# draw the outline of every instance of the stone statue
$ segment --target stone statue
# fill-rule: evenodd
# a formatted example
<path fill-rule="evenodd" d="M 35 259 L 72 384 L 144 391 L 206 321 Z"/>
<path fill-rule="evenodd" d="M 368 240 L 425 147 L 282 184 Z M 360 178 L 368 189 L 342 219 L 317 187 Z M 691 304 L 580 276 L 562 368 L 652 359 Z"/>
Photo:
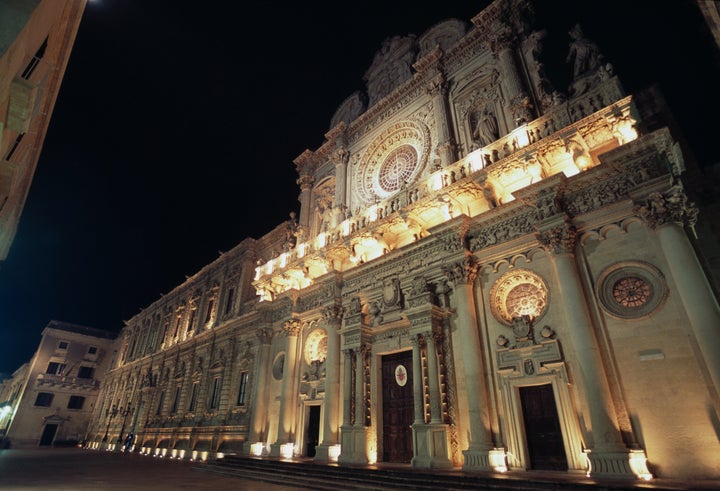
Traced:
<path fill-rule="evenodd" d="M 499 138 L 498 125 L 497 120 L 492 112 L 486 109 L 483 109 L 478 116 L 476 125 L 473 132 L 473 139 L 477 141 L 481 146 L 485 146 L 495 141 Z"/>
<path fill-rule="evenodd" d="M 568 33 L 573 40 L 570 44 L 570 50 L 566 62 L 573 62 L 573 80 L 577 80 L 589 73 L 594 72 L 599 68 L 601 57 L 597 45 L 592 41 L 584 37 L 582 29 L 580 25 L 576 24 Z"/>

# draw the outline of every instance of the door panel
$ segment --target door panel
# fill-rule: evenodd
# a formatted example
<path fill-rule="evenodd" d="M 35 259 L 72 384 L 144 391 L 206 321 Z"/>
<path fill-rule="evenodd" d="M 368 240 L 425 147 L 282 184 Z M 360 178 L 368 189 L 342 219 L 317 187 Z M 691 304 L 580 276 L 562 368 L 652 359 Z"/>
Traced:
<path fill-rule="evenodd" d="M 530 468 L 538 470 L 567 470 L 568 467 L 552 385 L 547 385 L 520 387 L 520 396 L 530 461 Z"/>
<path fill-rule="evenodd" d="M 413 381 L 412 376 L 412 351 L 407 351 L 396 354 L 383 356 L 382 361 L 383 428 L 383 462 L 409 463 L 413 457 L 412 436 L 411 426 L 414 420 Z"/>

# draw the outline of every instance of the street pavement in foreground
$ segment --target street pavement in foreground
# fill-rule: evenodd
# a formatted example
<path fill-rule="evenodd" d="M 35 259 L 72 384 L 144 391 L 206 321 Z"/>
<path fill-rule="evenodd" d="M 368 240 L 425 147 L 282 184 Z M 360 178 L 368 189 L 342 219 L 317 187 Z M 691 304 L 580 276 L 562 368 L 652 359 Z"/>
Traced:
<path fill-rule="evenodd" d="M 76 448 L 23 449 L 0 449 L 0 490 L 150 490 L 157 491 L 190 489 L 194 490 L 273 491 L 305 491 L 307 487 L 271 484 L 254 480 L 223 476 L 203 471 L 200 463 L 162 459 L 141 455 L 87 450 Z"/>

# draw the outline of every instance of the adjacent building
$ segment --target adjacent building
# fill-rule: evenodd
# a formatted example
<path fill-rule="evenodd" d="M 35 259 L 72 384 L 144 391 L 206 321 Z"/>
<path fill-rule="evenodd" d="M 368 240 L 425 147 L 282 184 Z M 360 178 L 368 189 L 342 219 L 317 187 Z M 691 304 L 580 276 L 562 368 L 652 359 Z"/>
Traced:
<path fill-rule="evenodd" d="M 543 68 L 546 58 L 569 55 L 542 51 L 543 27 L 534 25 L 530 0 L 497 0 L 470 20 L 453 19 L 437 23 L 421 35 L 388 37 L 366 73 L 367 90 L 350 95 L 337 110 L 322 145 L 297 157 L 300 212 L 259 239 L 248 238 L 128 320 L 117 341 L 118 355 L 107 373 L 88 433 L 91 448 L 114 447 L 133 433 L 136 452 L 182 458 L 211 458 L 226 453 L 274 457 L 310 457 L 319 462 L 359 465 L 378 462 L 405 463 L 417 468 L 460 469 L 471 472 L 551 470 L 627 478 L 718 478 L 720 447 L 716 433 L 720 380 L 719 307 L 694 248 L 697 211 L 683 190 L 684 154 L 677 137 L 658 119 L 657 100 L 624 92 L 618 76 L 578 25 L 571 30 L 571 86 L 565 92 L 553 88 Z"/>
<path fill-rule="evenodd" d="M 13 240 L 35 171 L 49 123 L 81 18 L 86 4 L 86 0 L 14 0 L 0 2 L 0 262 L 6 258 Z"/>
<path fill-rule="evenodd" d="M 11 378 L 5 381 L 0 392 L 0 424 L 3 431 L 1 435 L 5 443 L 13 448 L 28 448 L 41 446 L 78 444 L 84 440 L 96 402 L 102 377 L 113 360 L 116 334 L 88 327 L 52 320 L 42 331 L 42 338 L 37 351 L 30 362 L 17 369 Z"/>

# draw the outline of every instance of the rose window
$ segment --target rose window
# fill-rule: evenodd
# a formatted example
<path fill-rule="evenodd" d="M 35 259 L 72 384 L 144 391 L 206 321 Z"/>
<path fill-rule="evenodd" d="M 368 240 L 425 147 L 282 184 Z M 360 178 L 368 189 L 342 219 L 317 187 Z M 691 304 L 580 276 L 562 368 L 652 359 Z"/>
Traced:
<path fill-rule="evenodd" d="M 514 270 L 503 275 L 496 281 L 491 290 L 490 296 L 491 310 L 495 318 L 500 322 L 508 326 L 512 325 L 513 319 L 528 315 L 531 319 L 536 320 L 543 316 L 548 307 L 548 289 L 543 279 L 534 272 L 527 270 Z"/>
<path fill-rule="evenodd" d="M 402 145 L 390 153 L 385 160 L 380 168 L 378 176 L 378 184 L 384 191 L 391 192 L 401 189 L 405 183 L 409 181 L 418 163 L 418 154 L 415 148 L 410 145 Z"/>
<path fill-rule="evenodd" d="M 648 263 L 637 261 L 626 261 L 609 266 L 600 276 L 597 281 L 598 287 L 597 294 L 602 308 L 612 316 L 622 319 L 642 319 L 651 315 L 663 305 L 668 293 L 667 285 L 660 270 Z"/>
<path fill-rule="evenodd" d="M 543 311 L 545 304 L 545 296 L 537 285 L 530 283 L 524 283 L 516 286 L 509 291 L 505 300 L 507 312 L 511 318 L 520 317 L 524 315 L 528 315 L 534 318 L 538 316 Z"/>
<path fill-rule="evenodd" d="M 308 337 L 305 344 L 305 359 L 308 364 L 317 361 L 323 363 L 327 356 L 327 334 L 321 329 L 315 329 Z"/>
<path fill-rule="evenodd" d="M 651 294 L 651 288 L 649 284 L 641 278 L 635 277 L 626 277 L 621 279 L 614 284 L 612 293 L 614 298 L 617 302 L 625 307 L 639 307 L 647 303 Z"/>

